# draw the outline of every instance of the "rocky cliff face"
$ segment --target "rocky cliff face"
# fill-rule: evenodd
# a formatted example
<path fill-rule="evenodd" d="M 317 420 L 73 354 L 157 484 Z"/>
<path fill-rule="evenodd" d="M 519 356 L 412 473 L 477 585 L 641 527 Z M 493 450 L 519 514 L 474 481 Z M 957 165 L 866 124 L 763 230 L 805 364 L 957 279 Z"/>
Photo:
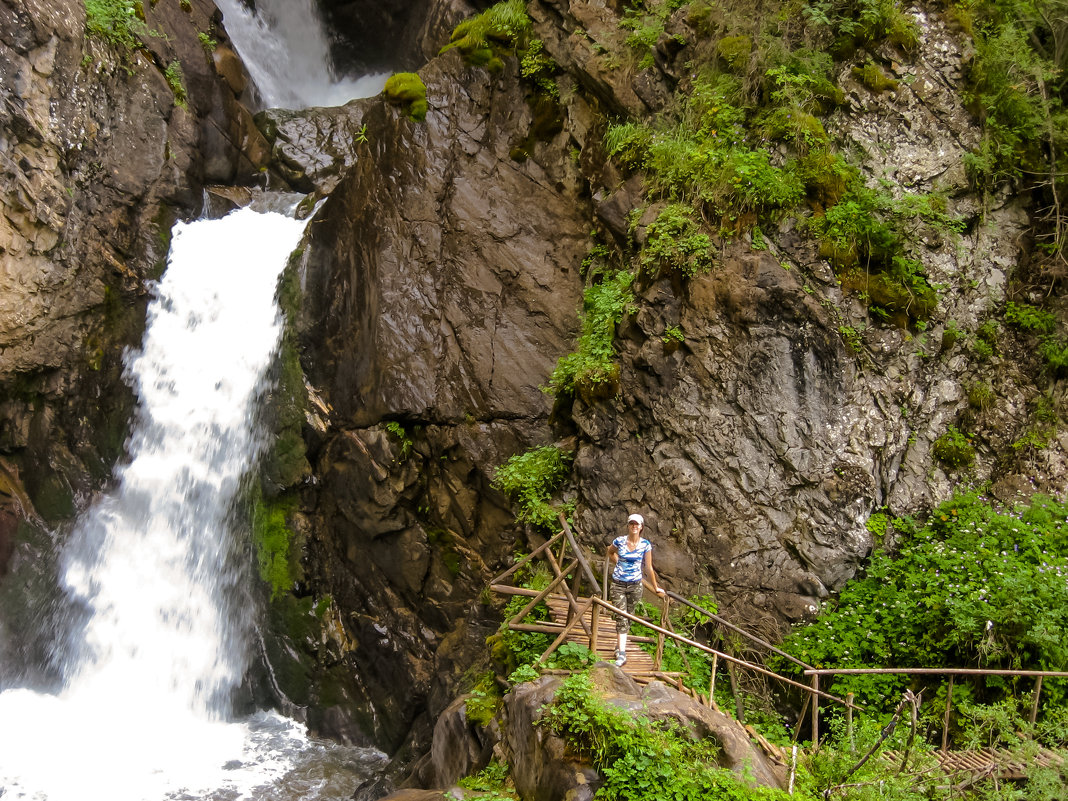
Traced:
<path fill-rule="evenodd" d="M 1063 494 L 1067 440 L 1062 433 L 1040 451 L 1012 448 L 1031 424 L 1034 398 L 1064 396 L 1022 339 L 1004 331 L 991 355 L 978 359 L 967 338 L 999 307 L 1028 250 L 1028 202 L 1006 191 L 984 199 L 969 188 L 960 162 L 979 132 L 960 102 L 965 45 L 936 13 L 912 10 L 922 35 L 914 54 L 879 45 L 839 64 L 836 82 L 847 98 L 823 123 L 869 181 L 941 193 L 963 232 L 949 235 L 913 219 L 910 255 L 942 289 L 924 331 L 870 317 L 855 288 L 845 287 L 804 228 L 810 206 L 764 226 L 763 237 L 717 231 L 717 266 L 693 278 L 640 276 L 635 306 L 617 328 L 618 391 L 608 397 L 554 400 L 541 391 L 559 358 L 573 351 L 586 280 L 581 263 L 595 240 L 630 259 L 647 234 L 650 217 L 640 175 L 627 176 L 605 156 L 602 138 L 609 118 L 652 115 L 690 86 L 686 66 L 709 37 L 673 17 L 647 68 L 609 60 L 625 39 L 614 4 L 533 0 L 534 32 L 558 66 L 559 100 L 536 90 L 512 55 L 490 70 L 437 51 L 465 7 L 425 3 L 402 12 L 406 58 L 421 52 L 429 111 L 419 123 L 381 97 L 335 109 L 262 113 L 256 132 L 235 98 L 244 88 L 224 47 L 205 55 L 195 33 L 218 35 L 207 4 L 193 3 L 191 15 L 161 1 L 145 21 L 171 35 L 126 55 L 84 36 L 81 3 L 0 2 L 5 85 L 3 185 L 5 305 L 0 321 L 4 420 L 0 449 L 8 490 L 0 552 L 35 505 L 50 522 L 63 518 L 118 454 L 128 401 L 117 392 L 121 345 L 136 339 L 142 280 L 160 266 L 168 220 L 193 208 L 202 181 L 239 181 L 263 160 L 292 187 L 324 197 L 294 268 L 300 291 L 288 312 L 311 393 L 303 435 L 308 461 L 274 488 L 301 501 L 290 523 L 301 533 L 303 577 L 295 587 L 292 631 L 309 624 L 299 648 L 276 650 L 287 695 L 320 731 L 393 749 L 427 746 L 434 716 L 447 706 L 496 619 L 484 584 L 537 534 L 515 524 L 508 501 L 490 487 L 494 469 L 512 455 L 551 442 L 575 452 L 567 489 L 580 539 L 599 552 L 631 510 L 645 514 L 663 582 L 682 593 L 714 593 L 728 617 L 774 630 L 811 612 L 856 571 L 873 544 L 866 522 L 873 510 L 920 514 L 962 479 L 991 480 L 1000 498 L 1040 489 Z M 934 440 L 965 417 L 974 422 L 976 462 L 965 475 L 944 467 L 932 454 Z M 897 80 L 895 91 L 872 91 L 854 71 L 873 57 Z M 162 73 L 181 48 L 188 107 L 180 106 Z M 370 4 L 330 3 L 339 27 L 376 18 Z M 966 396 L 980 379 L 995 387 L 998 402 L 975 408 Z"/>
<path fill-rule="evenodd" d="M 990 361 L 979 360 L 947 330 L 975 330 L 1004 299 L 1028 222 L 1026 201 L 1007 194 L 983 201 L 967 184 L 960 159 L 979 134 L 961 100 L 963 44 L 938 16 L 915 12 L 922 45 L 910 56 L 883 45 L 874 54 L 899 82 L 895 92 L 874 92 L 860 82 L 853 61 L 840 64 L 837 80 L 847 99 L 826 125 L 869 178 L 942 194 L 964 233 L 948 237 L 915 221 L 912 253 L 943 292 L 925 331 L 872 320 L 856 291 L 845 287 L 791 214 L 758 246 L 747 234 L 723 238 L 717 268 L 687 281 L 666 277 L 640 279 L 637 308 L 618 327 L 619 389 L 612 397 L 551 404 L 541 392 L 557 359 L 571 351 L 584 279 L 579 265 L 595 234 L 628 252 L 644 234 L 627 226 L 627 213 L 642 203 L 639 179 L 626 180 L 605 158 L 600 142 L 608 114 L 655 112 L 681 79 L 694 45 L 657 49 L 656 65 L 644 71 L 606 69 L 594 45 L 621 39 L 616 11 L 596 4 L 529 3 L 537 34 L 561 68 L 562 100 L 547 126 L 536 93 L 510 60 L 499 73 L 466 65 L 452 50 L 421 69 L 431 108 L 423 124 L 376 100 L 327 115 L 326 130 L 361 132 L 339 178 L 325 176 L 302 120 L 282 120 L 277 132 L 291 168 L 331 194 L 310 231 L 300 276 L 305 290 L 299 324 L 306 375 L 333 410 L 326 430 L 310 441 L 315 486 L 303 491 L 312 531 L 308 544 L 309 583 L 335 598 L 355 639 L 350 658 L 365 682 L 385 690 L 401 675 L 408 694 L 374 701 L 387 741 L 395 743 L 410 722 L 444 707 L 461 642 L 476 648 L 487 612 L 475 594 L 525 535 L 508 524 L 507 503 L 489 487 L 494 469 L 513 453 L 556 441 L 575 452 L 568 496 L 575 499 L 577 528 L 588 547 L 600 551 L 630 510 L 645 513 L 663 581 L 683 592 L 713 592 L 732 618 L 774 630 L 813 611 L 854 573 L 873 545 L 866 521 L 873 510 L 920 514 L 961 480 L 990 480 L 1005 500 L 1035 488 L 1063 492 L 1064 436 L 1033 461 L 1017 459 L 1010 446 L 1029 426 L 1028 403 L 1049 386 L 1038 365 L 1010 335 Z M 966 389 L 979 379 L 993 379 L 1002 400 L 986 410 L 974 466 L 965 477 L 945 467 L 932 455 L 933 442 L 971 410 Z"/>

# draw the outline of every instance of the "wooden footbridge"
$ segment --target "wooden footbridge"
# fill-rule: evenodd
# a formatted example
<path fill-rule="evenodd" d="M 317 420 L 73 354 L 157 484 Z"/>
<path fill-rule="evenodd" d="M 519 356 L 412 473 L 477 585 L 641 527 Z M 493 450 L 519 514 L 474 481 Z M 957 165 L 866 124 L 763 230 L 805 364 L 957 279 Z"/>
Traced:
<path fill-rule="evenodd" d="M 490 590 L 503 595 L 529 597 L 529 601 L 505 623 L 511 630 L 554 634 L 554 640 L 536 662 L 541 665 L 565 642 L 582 643 L 601 660 L 614 662 L 617 644 L 613 615 L 625 616 L 651 630 L 655 636 L 628 636 L 627 659 L 621 670 L 642 685 L 658 679 L 718 710 L 713 697 L 719 665 L 726 666 L 738 721 L 744 724 L 744 710 L 735 672 L 743 668 L 799 690 L 806 699 L 793 735 L 796 742 L 807 718 L 813 749 L 820 741 L 819 712 L 821 701 L 842 706 L 850 722 L 854 710 L 863 708 L 853 702 L 851 694 L 844 699 L 820 690 L 820 678 L 836 674 L 884 673 L 907 674 L 944 674 L 950 677 L 941 750 L 936 753 L 940 769 L 953 780 L 963 778 L 967 784 L 992 776 L 1004 779 L 1021 778 L 1025 769 L 1004 752 L 988 749 L 973 751 L 951 751 L 946 747 L 955 675 L 1027 676 L 1036 678 L 1030 721 L 1035 723 L 1043 677 L 1067 678 L 1068 672 L 940 668 L 832 669 L 818 670 L 678 594 L 668 591 L 662 603 L 660 624 L 615 607 L 607 600 L 609 561 L 605 557 L 600 581 L 594 572 L 589 559 L 579 545 L 564 516 L 560 515 L 561 531 L 492 580 Z M 673 631 L 669 614 L 671 602 L 685 605 L 729 632 L 796 665 L 811 683 L 807 685 Z M 662 670 L 664 645 L 667 638 L 703 651 L 713 657 L 708 693 L 687 687 L 682 681 L 684 673 Z M 537 557 L 548 563 L 552 577 L 545 588 L 536 590 L 505 582 Z M 1040 748 L 1034 762 L 1041 765 L 1061 765 L 1065 756 Z M 772 757 L 787 762 L 788 753 L 767 742 L 750 727 L 746 727 Z M 540 602 L 547 606 L 550 619 L 524 622 Z M 910 697 L 918 711 L 919 698 L 907 692 L 894 716 L 893 726 Z M 880 756 L 905 765 L 910 755 L 887 752 Z M 655 645 L 652 653 L 640 645 Z"/>

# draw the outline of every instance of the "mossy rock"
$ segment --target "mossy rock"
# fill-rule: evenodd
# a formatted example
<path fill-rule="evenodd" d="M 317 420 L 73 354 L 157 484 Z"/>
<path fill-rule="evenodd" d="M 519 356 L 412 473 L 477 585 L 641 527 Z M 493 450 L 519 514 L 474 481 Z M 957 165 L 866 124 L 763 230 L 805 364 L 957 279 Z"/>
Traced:
<path fill-rule="evenodd" d="M 753 49 L 752 39 L 748 36 L 740 35 L 725 37 L 720 40 L 717 46 L 717 53 L 719 57 L 732 72 L 741 72 L 745 70 Z"/>
<path fill-rule="evenodd" d="M 871 91 L 877 94 L 886 91 L 896 91 L 899 84 L 897 80 L 889 78 L 875 63 L 869 61 L 862 67 L 853 67 L 851 71 L 852 75 Z"/>
<path fill-rule="evenodd" d="M 410 119 L 421 122 L 425 119 L 428 109 L 426 86 L 419 75 L 415 73 L 397 73 L 387 79 L 383 91 L 388 101 L 403 108 L 405 113 Z"/>

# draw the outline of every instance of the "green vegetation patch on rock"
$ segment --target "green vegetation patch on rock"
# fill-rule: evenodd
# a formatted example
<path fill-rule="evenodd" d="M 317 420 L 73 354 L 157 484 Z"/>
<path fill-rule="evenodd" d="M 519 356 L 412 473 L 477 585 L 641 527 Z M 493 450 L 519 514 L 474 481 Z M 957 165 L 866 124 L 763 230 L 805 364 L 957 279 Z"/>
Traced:
<path fill-rule="evenodd" d="M 390 102 L 403 108 L 405 113 L 410 119 L 420 122 L 424 120 L 428 111 L 427 91 L 424 83 L 418 74 L 409 72 L 392 74 L 387 80 L 383 90 L 386 97 Z"/>

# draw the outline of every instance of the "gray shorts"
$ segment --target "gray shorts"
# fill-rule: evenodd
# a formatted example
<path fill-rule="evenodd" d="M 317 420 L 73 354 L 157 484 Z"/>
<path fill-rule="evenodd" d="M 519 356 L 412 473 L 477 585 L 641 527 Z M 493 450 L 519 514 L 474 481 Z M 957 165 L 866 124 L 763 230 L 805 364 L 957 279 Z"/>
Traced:
<path fill-rule="evenodd" d="M 633 614 L 637 603 L 643 596 L 643 586 L 641 581 L 626 583 L 617 581 L 613 579 L 610 583 L 609 590 L 609 600 L 612 605 Z M 632 621 L 620 615 L 613 615 L 615 620 L 617 633 L 626 633 L 630 630 Z"/>

